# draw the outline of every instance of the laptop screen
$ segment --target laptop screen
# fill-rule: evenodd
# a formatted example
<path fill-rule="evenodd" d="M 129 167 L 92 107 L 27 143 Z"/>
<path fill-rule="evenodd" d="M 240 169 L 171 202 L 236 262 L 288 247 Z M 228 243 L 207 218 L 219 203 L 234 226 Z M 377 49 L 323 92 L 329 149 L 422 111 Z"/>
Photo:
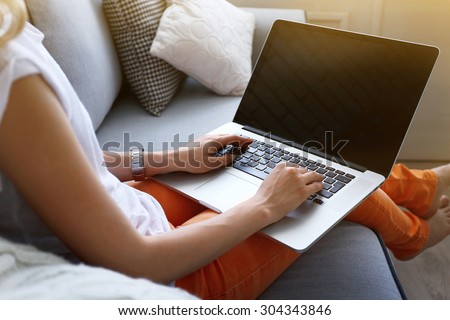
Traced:
<path fill-rule="evenodd" d="M 293 22 L 278 20 L 274 25 L 264 47 L 237 112 L 234 121 L 258 132 L 270 133 L 275 140 L 293 142 L 336 161 L 356 164 L 385 176 L 389 175 L 438 55 L 438 49 L 433 47 Z"/>

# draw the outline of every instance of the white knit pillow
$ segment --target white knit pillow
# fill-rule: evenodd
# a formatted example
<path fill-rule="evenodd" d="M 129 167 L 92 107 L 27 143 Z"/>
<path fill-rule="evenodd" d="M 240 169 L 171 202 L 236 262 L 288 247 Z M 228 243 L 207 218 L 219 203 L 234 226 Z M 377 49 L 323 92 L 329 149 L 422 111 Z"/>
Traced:
<path fill-rule="evenodd" d="M 253 34 L 255 26 L 255 17 L 250 13 L 244 11 L 232 5 L 225 0 L 166 0 L 169 6 L 162 15 L 158 29 L 150 50 L 151 54 L 164 60 L 203 84 L 214 92 L 224 95 L 239 95 L 243 94 L 250 78 L 252 65 L 251 61 Z"/>

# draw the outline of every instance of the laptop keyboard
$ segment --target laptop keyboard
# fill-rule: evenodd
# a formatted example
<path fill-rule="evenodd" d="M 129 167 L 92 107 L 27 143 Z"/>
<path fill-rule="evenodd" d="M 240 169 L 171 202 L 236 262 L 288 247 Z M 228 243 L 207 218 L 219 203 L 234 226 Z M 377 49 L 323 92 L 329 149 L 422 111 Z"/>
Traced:
<path fill-rule="evenodd" d="M 331 198 L 355 178 L 355 176 L 345 172 L 304 157 L 264 142 L 256 140 L 249 145 L 245 152 L 238 154 L 232 165 L 235 168 L 242 171 L 262 179 L 265 179 L 270 172 L 274 169 L 276 165 L 282 161 L 293 163 L 305 168 L 309 171 L 314 171 L 324 176 L 323 185 L 323 189 L 317 193 L 310 196 L 308 200 L 318 204 L 324 204 L 326 200 Z M 215 154 L 218 156 L 235 151 L 233 146 L 228 146 Z"/>

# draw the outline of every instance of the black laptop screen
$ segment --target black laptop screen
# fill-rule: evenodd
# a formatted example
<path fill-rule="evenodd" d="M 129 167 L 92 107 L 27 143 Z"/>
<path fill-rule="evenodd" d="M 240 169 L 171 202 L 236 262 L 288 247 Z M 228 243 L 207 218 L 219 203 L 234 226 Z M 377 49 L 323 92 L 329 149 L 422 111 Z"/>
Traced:
<path fill-rule="evenodd" d="M 354 163 L 387 176 L 395 160 L 438 55 L 438 48 L 392 40 L 285 21 L 276 21 L 267 40 L 234 120 L 239 123 L 301 145 L 312 150 L 318 150 L 331 159 Z"/>

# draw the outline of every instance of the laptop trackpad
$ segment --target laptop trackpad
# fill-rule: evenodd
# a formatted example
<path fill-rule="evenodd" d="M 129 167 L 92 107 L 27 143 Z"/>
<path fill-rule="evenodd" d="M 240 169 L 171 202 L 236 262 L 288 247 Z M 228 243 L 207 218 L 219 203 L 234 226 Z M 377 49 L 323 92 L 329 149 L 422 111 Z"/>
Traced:
<path fill-rule="evenodd" d="M 226 172 L 221 174 L 197 188 L 195 191 L 196 197 L 204 205 L 218 211 L 223 212 L 246 200 L 250 197 L 255 194 L 259 187 L 259 186 L 232 174 Z"/>

